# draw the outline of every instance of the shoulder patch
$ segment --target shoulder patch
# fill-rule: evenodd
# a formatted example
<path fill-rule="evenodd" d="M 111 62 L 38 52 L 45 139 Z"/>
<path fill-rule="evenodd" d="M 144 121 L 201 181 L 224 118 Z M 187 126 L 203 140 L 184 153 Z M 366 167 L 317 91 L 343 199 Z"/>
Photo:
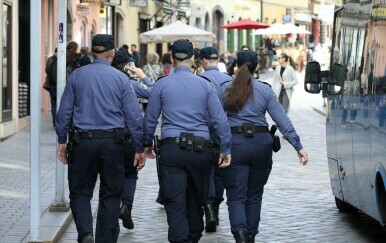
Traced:
<path fill-rule="evenodd" d="M 212 81 L 208 78 L 204 76 L 200 75 L 197 75 L 197 76 L 202 78 L 211 83 Z"/>
<path fill-rule="evenodd" d="M 167 77 L 167 75 L 165 76 L 159 77 L 159 78 L 154 81 L 156 82 L 166 77 Z"/>
<path fill-rule="evenodd" d="M 220 86 L 222 86 L 227 83 L 231 82 L 233 80 L 230 80 L 226 81 L 220 84 Z"/>
<path fill-rule="evenodd" d="M 259 80 L 259 82 L 269 86 L 270 88 L 271 86 L 269 83 L 265 82 Z"/>

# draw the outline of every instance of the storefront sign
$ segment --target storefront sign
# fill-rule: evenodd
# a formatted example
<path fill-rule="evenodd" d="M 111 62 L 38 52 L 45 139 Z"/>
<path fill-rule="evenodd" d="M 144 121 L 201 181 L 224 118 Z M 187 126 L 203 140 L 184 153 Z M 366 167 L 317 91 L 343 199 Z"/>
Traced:
<path fill-rule="evenodd" d="M 283 15 L 282 20 L 283 23 L 291 23 L 291 15 Z"/>
<path fill-rule="evenodd" d="M 386 20 L 386 6 L 376 6 L 378 7 L 373 7 L 372 11 L 371 12 L 371 16 L 373 20 Z"/>
<path fill-rule="evenodd" d="M 147 7 L 147 0 L 130 0 L 129 5 L 131 7 Z"/>
<path fill-rule="evenodd" d="M 64 37 L 63 35 L 64 27 L 63 23 L 59 23 L 59 27 L 58 40 L 59 43 L 64 43 Z"/>
<path fill-rule="evenodd" d="M 102 3 L 102 4 L 104 3 L 108 5 L 121 5 L 121 0 L 80 0 L 80 3 L 95 3 L 99 4 Z"/>
<path fill-rule="evenodd" d="M 206 5 L 192 4 L 191 9 L 191 16 L 195 18 L 204 18 L 206 13 L 205 6 Z"/>

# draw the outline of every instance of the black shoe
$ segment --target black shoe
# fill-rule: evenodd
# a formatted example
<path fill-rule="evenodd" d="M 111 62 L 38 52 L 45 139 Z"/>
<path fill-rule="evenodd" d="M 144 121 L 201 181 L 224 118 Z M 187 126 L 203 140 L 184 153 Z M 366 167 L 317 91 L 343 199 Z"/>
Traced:
<path fill-rule="evenodd" d="M 219 225 L 219 206 L 213 206 L 215 219 L 216 219 L 216 225 Z"/>
<path fill-rule="evenodd" d="M 94 239 L 92 234 L 90 233 L 86 233 L 86 234 L 82 236 L 79 242 L 82 243 L 94 243 Z"/>
<path fill-rule="evenodd" d="M 248 234 L 248 243 L 254 243 L 255 241 L 255 236 L 249 236 Z"/>
<path fill-rule="evenodd" d="M 216 220 L 214 211 L 213 206 L 212 204 L 208 204 L 204 206 L 205 212 L 206 223 L 205 230 L 207 232 L 216 232 L 216 228 L 217 222 Z"/>
<path fill-rule="evenodd" d="M 238 243 L 247 243 L 249 242 L 248 239 L 246 232 L 242 230 L 240 230 L 236 233 L 234 233 L 235 242 Z"/>
<path fill-rule="evenodd" d="M 123 226 L 128 229 L 132 229 L 134 228 L 134 224 L 132 220 L 131 213 L 132 207 L 124 204 L 121 207 L 119 215 L 119 218 L 122 219 Z"/>

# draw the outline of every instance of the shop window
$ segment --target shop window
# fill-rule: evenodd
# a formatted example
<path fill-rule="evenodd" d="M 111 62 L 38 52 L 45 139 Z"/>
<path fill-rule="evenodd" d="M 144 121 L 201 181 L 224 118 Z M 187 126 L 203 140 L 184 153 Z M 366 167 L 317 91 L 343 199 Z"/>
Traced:
<path fill-rule="evenodd" d="M 2 122 L 6 121 L 11 120 L 12 116 L 12 78 L 11 74 L 12 66 L 12 52 L 11 54 L 12 47 L 12 43 L 11 39 L 12 35 L 12 15 L 11 17 L 12 10 L 9 5 L 3 4 L 3 12 L 2 35 L 3 41 L 2 46 L 3 50 L 2 57 L 2 100 Z"/>

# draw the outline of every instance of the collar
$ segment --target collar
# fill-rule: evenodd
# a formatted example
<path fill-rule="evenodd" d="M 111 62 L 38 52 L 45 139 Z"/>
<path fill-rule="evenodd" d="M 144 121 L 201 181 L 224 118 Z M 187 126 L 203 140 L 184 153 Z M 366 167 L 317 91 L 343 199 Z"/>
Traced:
<path fill-rule="evenodd" d="M 95 58 L 93 62 L 94 63 L 99 63 L 109 65 L 111 66 L 111 64 L 108 60 L 100 58 Z"/>
<path fill-rule="evenodd" d="M 209 66 L 206 71 L 214 70 L 219 71 L 219 68 L 216 66 Z"/>
<path fill-rule="evenodd" d="M 181 67 L 178 67 L 174 69 L 174 73 L 183 72 L 188 72 L 192 73 L 190 67 L 183 66 L 179 66 Z"/>

